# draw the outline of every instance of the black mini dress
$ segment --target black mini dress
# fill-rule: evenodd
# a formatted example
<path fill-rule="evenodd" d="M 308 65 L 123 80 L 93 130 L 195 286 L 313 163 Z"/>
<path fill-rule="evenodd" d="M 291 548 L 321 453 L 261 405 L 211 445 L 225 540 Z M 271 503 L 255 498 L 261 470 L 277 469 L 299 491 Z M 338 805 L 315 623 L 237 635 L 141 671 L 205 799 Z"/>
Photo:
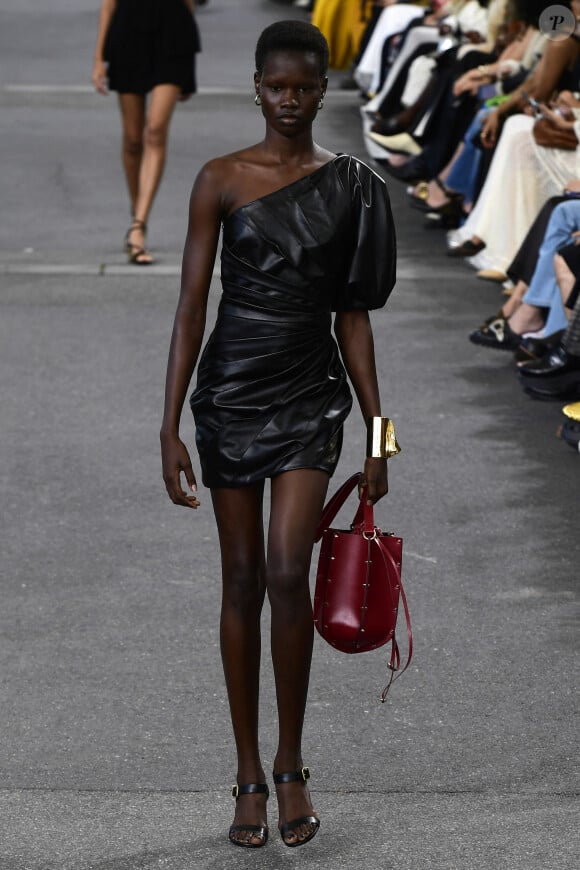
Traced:
<path fill-rule="evenodd" d="M 339 459 L 343 424 L 352 406 L 352 397 L 337 345 L 332 334 L 332 312 L 351 309 L 376 309 L 384 305 L 395 283 L 396 239 L 386 184 L 371 168 L 349 155 L 339 155 L 313 173 L 235 210 L 224 220 L 221 262 L 222 294 L 215 326 L 199 360 L 196 386 L 190 401 L 196 427 L 196 438 L 204 484 L 210 488 L 243 486 L 298 468 L 318 468 L 332 474 Z"/>
<path fill-rule="evenodd" d="M 159 84 L 173 84 L 179 86 L 183 95 L 196 92 L 195 67 L 195 54 L 200 51 L 199 32 L 194 18 L 182 0 L 118 0 L 105 41 L 104 58 L 108 65 L 108 82 L 110 90 L 122 93 L 146 94 Z"/>

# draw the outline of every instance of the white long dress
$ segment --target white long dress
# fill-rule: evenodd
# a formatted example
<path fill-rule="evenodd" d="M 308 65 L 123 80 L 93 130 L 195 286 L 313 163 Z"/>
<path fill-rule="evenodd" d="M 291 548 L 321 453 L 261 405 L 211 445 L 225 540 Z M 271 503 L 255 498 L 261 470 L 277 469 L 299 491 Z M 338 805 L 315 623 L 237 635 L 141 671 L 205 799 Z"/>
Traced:
<path fill-rule="evenodd" d="M 449 234 L 448 239 L 451 245 L 459 244 L 477 235 L 487 246 L 469 261 L 476 269 L 495 269 L 506 272 L 536 216 L 547 199 L 562 192 L 571 178 L 580 177 L 580 147 L 573 151 L 538 146 L 533 137 L 534 118 L 523 113 L 509 117 L 505 123 L 485 182 L 474 208 L 463 226 Z"/>

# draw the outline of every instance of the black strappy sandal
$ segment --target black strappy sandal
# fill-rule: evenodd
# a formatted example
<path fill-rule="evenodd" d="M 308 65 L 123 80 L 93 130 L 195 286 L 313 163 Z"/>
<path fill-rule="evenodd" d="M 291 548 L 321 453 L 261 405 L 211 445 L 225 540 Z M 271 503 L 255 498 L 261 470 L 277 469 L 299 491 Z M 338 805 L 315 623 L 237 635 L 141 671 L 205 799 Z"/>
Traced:
<path fill-rule="evenodd" d="M 320 827 L 320 821 L 317 816 L 311 815 L 307 815 L 295 819 L 280 826 L 280 833 L 283 843 L 289 847 L 295 847 L 303 845 L 313 839 Z M 283 773 L 273 773 L 274 784 L 279 785 L 294 782 L 302 782 L 306 783 L 310 777 L 310 771 L 308 767 L 303 767 L 301 770 Z M 297 830 L 301 825 L 309 825 L 313 826 L 311 832 L 303 838 L 299 838 Z M 286 838 L 289 834 L 296 837 L 295 841 L 289 842 Z"/>
<path fill-rule="evenodd" d="M 464 200 L 464 195 L 458 192 L 452 190 L 448 188 L 440 178 L 439 176 L 435 176 L 433 180 L 435 183 L 443 193 L 446 196 L 451 200 Z"/>
<path fill-rule="evenodd" d="M 242 824 L 237 825 L 232 825 L 229 830 L 229 840 L 234 845 L 247 848 L 260 848 L 264 846 L 268 839 L 268 825 Z M 253 783 L 239 786 L 235 785 L 232 789 L 232 795 L 236 800 L 236 804 L 240 797 L 251 794 L 265 794 L 267 800 L 269 796 L 269 789 L 267 783 Z M 242 832 L 247 832 L 250 836 L 250 840 L 237 839 L 234 835 Z M 252 842 L 252 838 L 261 837 L 261 843 Z"/>
<path fill-rule="evenodd" d="M 125 236 L 125 249 L 127 253 L 129 263 L 140 266 L 147 266 L 151 265 L 155 262 L 153 257 L 145 247 L 135 244 L 130 242 L 131 233 L 136 230 L 141 230 L 145 236 L 147 230 L 147 226 L 145 222 L 138 219 L 134 219 Z"/>

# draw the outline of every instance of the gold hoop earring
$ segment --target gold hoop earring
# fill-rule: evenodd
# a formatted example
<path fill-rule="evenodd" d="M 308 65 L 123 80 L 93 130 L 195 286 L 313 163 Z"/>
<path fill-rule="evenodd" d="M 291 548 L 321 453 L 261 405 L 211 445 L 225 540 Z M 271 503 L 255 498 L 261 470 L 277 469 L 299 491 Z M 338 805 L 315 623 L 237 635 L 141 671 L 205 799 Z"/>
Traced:
<path fill-rule="evenodd" d="M 256 106 L 260 106 L 262 104 L 261 95 L 258 93 L 256 93 L 254 100 Z"/>
<path fill-rule="evenodd" d="M 323 98 L 321 98 L 318 105 L 318 110 L 319 110 L 323 109 L 324 105 L 324 101 Z"/>

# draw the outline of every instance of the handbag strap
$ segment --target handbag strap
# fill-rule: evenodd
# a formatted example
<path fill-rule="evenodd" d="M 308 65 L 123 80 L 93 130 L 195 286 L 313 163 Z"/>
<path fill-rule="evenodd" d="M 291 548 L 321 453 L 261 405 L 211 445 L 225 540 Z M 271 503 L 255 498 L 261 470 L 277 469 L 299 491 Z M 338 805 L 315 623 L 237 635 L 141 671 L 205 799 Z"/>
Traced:
<path fill-rule="evenodd" d="M 359 472 L 347 479 L 337 491 L 330 499 L 324 508 L 315 535 L 315 542 L 319 541 L 324 533 L 330 526 L 338 512 L 350 494 L 356 487 L 359 484 L 362 474 Z"/>
<path fill-rule="evenodd" d="M 389 690 L 394 680 L 398 678 L 406 671 L 410 664 L 413 653 L 413 637 L 408 604 L 399 569 L 393 557 L 379 536 L 373 539 L 379 548 L 387 569 L 391 568 L 398 577 L 400 597 L 403 603 L 406 621 L 408 643 L 407 656 L 407 660 L 402 670 L 400 670 L 400 653 L 399 648 L 394 636 L 392 640 L 391 653 L 390 661 L 388 667 L 391 672 L 390 678 L 381 695 L 381 702 L 384 703 Z M 396 670 L 398 672 L 395 677 Z"/>
<path fill-rule="evenodd" d="M 374 515 L 374 510 L 373 505 L 367 503 L 366 492 L 366 485 L 363 489 L 361 498 L 355 516 L 351 525 L 351 529 L 355 530 L 368 536 L 372 536 L 375 530 Z"/>

